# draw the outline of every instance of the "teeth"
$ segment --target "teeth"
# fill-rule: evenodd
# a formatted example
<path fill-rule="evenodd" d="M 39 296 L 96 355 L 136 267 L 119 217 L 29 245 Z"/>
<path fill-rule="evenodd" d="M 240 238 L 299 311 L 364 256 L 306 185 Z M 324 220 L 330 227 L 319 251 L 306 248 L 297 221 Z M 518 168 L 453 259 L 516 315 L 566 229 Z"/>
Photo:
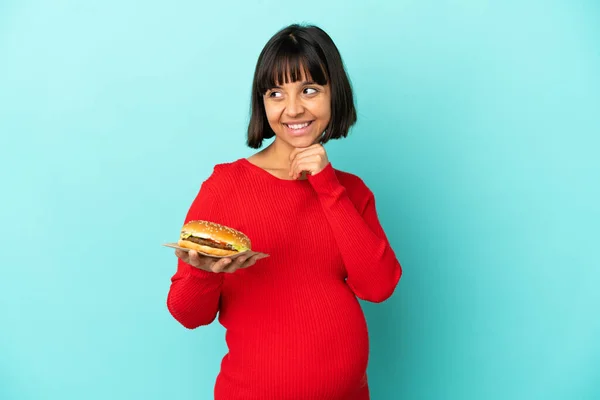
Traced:
<path fill-rule="evenodd" d="M 307 123 L 301 124 L 296 124 L 292 125 L 288 124 L 288 128 L 289 127 L 292 129 L 300 129 L 305 127 L 309 125 L 308 121 Z"/>

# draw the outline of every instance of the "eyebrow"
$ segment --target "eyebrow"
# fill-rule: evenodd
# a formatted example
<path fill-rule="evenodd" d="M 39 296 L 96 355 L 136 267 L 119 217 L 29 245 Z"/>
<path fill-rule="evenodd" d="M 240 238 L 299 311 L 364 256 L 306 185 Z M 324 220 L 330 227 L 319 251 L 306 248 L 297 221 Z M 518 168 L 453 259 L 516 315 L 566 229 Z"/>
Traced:
<path fill-rule="evenodd" d="M 303 81 L 299 83 L 302 85 L 319 85 L 319 84 L 313 81 Z M 283 87 L 275 85 L 270 89 L 280 89 Z"/>

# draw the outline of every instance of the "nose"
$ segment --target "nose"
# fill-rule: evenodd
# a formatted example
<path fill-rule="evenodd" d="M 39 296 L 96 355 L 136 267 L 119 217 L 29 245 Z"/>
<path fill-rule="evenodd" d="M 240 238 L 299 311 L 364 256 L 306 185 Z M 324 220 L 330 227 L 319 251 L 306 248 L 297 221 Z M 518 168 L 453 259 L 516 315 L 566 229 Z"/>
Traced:
<path fill-rule="evenodd" d="M 286 106 L 286 114 L 290 117 L 295 117 L 302 114 L 304 112 L 304 108 L 300 100 L 299 100 L 292 96 L 289 100 Z"/>

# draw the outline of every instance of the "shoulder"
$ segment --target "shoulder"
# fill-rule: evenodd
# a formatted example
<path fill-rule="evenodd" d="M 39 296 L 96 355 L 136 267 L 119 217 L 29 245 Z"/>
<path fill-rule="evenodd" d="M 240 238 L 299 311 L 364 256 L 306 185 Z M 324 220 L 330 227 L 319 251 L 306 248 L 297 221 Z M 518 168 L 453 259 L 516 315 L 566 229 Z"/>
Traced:
<path fill-rule="evenodd" d="M 212 173 L 210 178 L 215 179 L 225 179 L 233 177 L 238 176 L 242 173 L 243 167 L 241 164 L 241 159 L 232 161 L 219 163 L 214 165 Z"/>
<path fill-rule="evenodd" d="M 222 193 L 235 187 L 237 182 L 239 184 L 240 180 L 244 179 L 244 175 L 246 171 L 240 160 L 235 160 L 233 161 L 219 163 L 213 166 L 212 171 L 202 184 L 214 191 Z"/>

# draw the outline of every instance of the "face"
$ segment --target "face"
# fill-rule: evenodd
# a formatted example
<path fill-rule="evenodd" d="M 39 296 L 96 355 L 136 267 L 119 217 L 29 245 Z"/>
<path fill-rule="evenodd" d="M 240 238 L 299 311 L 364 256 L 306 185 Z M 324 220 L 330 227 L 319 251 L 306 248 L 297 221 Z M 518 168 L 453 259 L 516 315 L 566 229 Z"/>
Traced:
<path fill-rule="evenodd" d="M 277 140 L 281 140 L 293 147 L 307 147 L 317 142 L 330 120 L 331 116 L 331 97 L 329 85 L 319 85 L 303 77 L 299 81 L 288 83 L 269 89 L 264 96 L 264 102 L 267 118 L 272 129 L 275 133 Z"/>

